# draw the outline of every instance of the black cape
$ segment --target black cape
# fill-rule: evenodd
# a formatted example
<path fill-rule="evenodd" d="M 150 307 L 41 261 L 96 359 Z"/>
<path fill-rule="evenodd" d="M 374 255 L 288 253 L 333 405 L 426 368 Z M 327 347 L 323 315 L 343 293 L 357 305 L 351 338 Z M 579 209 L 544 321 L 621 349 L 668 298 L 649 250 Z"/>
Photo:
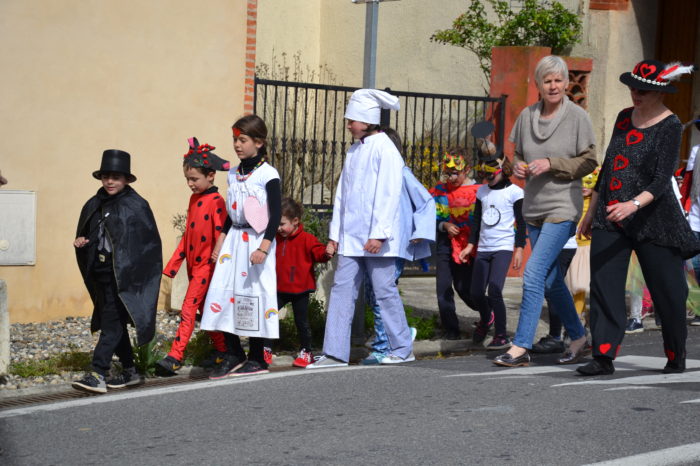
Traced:
<path fill-rule="evenodd" d="M 113 267 L 119 295 L 129 314 L 132 324 L 136 329 L 138 346 L 151 342 L 155 332 L 155 322 L 160 285 L 162 265 L 162 250 L 161 241 L 153 214 L 148 203 L 132 188 L 127 185 L 122 192 L 113 196 L 108 195 L 102 187 L 83 207 L 79 219 L 76 237 L 85 236 L 91 241 L 82 248 L 76 248 L 77 261 L 83 278 L 94 305 L 91 326 L 93 333 L 101 328 L 100 321 L 101 311 L 98 307 L 96 291 L 98 284 L 92 271 L 97 257 L 97 250 L 99 222 L 102 221 L 112 243 Z"/>

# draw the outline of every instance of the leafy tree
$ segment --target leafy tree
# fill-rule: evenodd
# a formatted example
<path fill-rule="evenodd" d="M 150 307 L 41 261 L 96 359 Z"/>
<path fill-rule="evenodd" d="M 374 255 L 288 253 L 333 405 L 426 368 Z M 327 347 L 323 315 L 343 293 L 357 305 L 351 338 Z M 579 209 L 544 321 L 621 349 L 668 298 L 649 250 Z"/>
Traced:
<path fill-rule="evenodd" d="M 491 70 L 491 49 L 496 46 L 549 46 L 554 54 L 561 54 L 580 41 L 582 24 L 578 15 L 567 10 L 561 3 L 551 0 L 524 0 L 521 9 L 517 12 L 512 10 L 508 1 L 502 0 L 472 0 L 467 11 L 454 20 L 452 28 L 437 31 L 431 36 L 431 40 L 439 43 L 463 47 L 474 53 L 477 57 L 482 71 L 488 81 Z M 497 18 L 497 23 L 492 23 L 488 20 L 485 3 L 489 3 Z"/>

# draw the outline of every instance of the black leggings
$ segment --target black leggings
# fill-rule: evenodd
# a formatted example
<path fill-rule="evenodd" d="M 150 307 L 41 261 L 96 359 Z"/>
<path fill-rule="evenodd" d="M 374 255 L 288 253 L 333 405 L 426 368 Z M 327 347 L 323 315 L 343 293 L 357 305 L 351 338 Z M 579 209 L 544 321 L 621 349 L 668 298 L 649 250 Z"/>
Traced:
<path fill-rule="evenodd" d="M 249 350 L 247 359 L 259 363 L 261 367 L 266 368 L 269 366 L 264 359 L 264 351 L 265 339 L 260 337 L 249 337 Z M 242 359 L 246 358 L 245 352 L 242 346 L 240 338 L 238 335 L 228 333 L 224 333 L 227 349 L 227 351 Z"/>
<path fill-rule="evenodd" d="M 476 306 L 472 300 L 470 295 L 473 261 L 467 264 L 457 264 L 452 259 L 451 254 L 442 254 L 438 253 L 436 256 L 436 289 L 440 318 L 443 329 L 447 332 L 455 334 L 459 332 L 459 325 L 456 310 L 454 295 L 456 291 L 460 298 L 472 309 L 476 309 Z"/>
<path fill-rule="evenodd" d="M 513 252 L 507 250 L 488 252 L 478 252 L 474 261 L 471 285 L 471 298 L 481 316 L 481 323 L 489 323 L 492 311 L 495 318 L 495 335 L 503 337 L 506 333 L 506 309 L 502 292 Z"/>
<path fill-rule="evenodd" d="M 300 348 L 311 352 L 311 332 L 308 315 L 308 311 L 310 296 L 310 292 L 300 293 L 301 294 L 281 293 L 277 293 L 278 309 L 284 307 L 287 303 L 291 303 L 293 311 L 295 323 L 299 337 L 300 343 Z"/>

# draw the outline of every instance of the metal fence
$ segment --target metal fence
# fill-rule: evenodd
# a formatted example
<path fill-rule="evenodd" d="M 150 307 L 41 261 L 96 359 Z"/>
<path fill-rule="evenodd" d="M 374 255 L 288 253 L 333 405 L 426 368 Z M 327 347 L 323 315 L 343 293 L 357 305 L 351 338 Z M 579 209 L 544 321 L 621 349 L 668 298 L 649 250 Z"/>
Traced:
<path fill-rule="evenodd" d="M 256 79 L 255 86 L 254 110 L 268 125 L 268 151 L 271 163 L 281 174 L 283 194 L 299 200 L 306 206 L 316 210 L 326 210 L 332 205 L 334 192 L 347 150 L 354 141 L 345 127 L 344 114 L 350 96 L 357 88 L 351 87 Z M 403 153 L 406 163 L 428 188 L 439 180 L 439 160 L 444 151 L 453 146 L 463 146 L 476 158 L 475 141 L 468 132 L 473 123 L 489 118 L 496 127 L 496 143 L 502 148 L 504 139 L 505 95 L 500 98 L 408 92 L 385 89 L 400 99 L 401 109 L 397 112 L 387 112 L 386 123 L 398 132 L 403 142 Z"/>

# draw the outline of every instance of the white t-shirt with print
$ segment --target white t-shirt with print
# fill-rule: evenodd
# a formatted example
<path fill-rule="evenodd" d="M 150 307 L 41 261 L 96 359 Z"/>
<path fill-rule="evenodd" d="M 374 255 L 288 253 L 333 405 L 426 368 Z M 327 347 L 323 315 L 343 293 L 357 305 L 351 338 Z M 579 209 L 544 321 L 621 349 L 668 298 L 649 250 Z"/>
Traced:
<path fill-rule="evenodd" d="M 505 250 L 513 250 L 515 235 L 514 226 L 515 222 L 514 205 L 517 201 L 523 199 L 524 192 L 519 186 L 512 184 L 504 188 L 495 190 L 484 184 L 477 192 L 476 198 L 481 201 L 482 213 L 482 218 L 479 235 L 478 251 L 489 252 Z M 497 219 L 498 223 L 488 225 Z"/>

